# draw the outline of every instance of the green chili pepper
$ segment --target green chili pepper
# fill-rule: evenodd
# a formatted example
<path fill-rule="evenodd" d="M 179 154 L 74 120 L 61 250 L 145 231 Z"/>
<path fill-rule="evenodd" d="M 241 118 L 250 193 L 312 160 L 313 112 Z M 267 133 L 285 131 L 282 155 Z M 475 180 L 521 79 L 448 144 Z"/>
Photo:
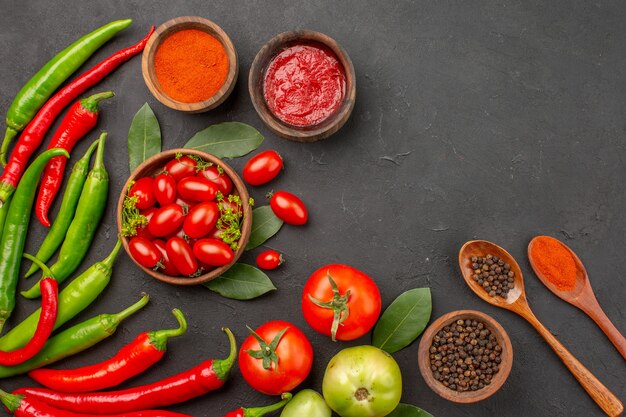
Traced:
<path fill-rule="evenodd" d="M 5 221 L 9 208 L 10 204 L 10 198 L 8 201 L 3 204 L 0 208 L 0 240 L 2 235 Z"/>
<path fill-rule="evenodd" d="M 18 185 L 7 213 L 0 244 L 0 332 L 5 322 L 10 316 L 15 305 L 15 295 L 22 258 L 25 243 L 34 199 L 41 174 L 48 161 L 52 158 L 58 156 L 64 156 L 69 158 L 69 154 L 65 149 L 54 148 L 44 152 L 36 158 L 26 171 Z"/>
<path fill-rule="evenodd" d="M 100 136 L 93 168 L 89 174 L 85 183 L 79 199 L 75 214 L 61 247 L 58 259 L 50 268 L 58 282 L 61 283 L 77 269 L 87 253 L 106 207 L 109 179 L 103 160 L 104 149 L 107 133 L 105 132 Z M 21 294 L 25 297 L 31 299 L 42 295 L 37 282 L 33 287 Z"/>
<path fill-rule="evenodd" d="M 9 108 L 6 119 L 7 129 L 0 150 L 0 163 L 6 166 L 6 153 L 11 142 L 18 133 L 23 130 L 55 90 L 89 58 L 92 54 L 119 32 L 127 27 L 132 23 L 131 18 L 112 22 L 84 36 L 59 53 L 35 74 L 18 93 Z"/>
<path fill-rule="evenodd" d="M 55 362 L 83 351 L 112 335 L 122 321 L 143 308 L 149 302 L 149 296 L 144 294 L 140 300 L 131 306 L 116 314 L 101 314 L 76 325 L 59 333 L 48 340 L 42 350 L 34 357 L 16 366 L 0 366 L 0 379 L 24 373 L 29 371 Z"/>
<path fill-rule="evenodd" d="M 57 319 L 55 323 L 55 329 L 61 326 L 89 306 L 108 285 L 112 274 L 112 268 L 122 246 L 122 242 L 118 239 L 116 245 L 110 254 L 103 260 L 94 264 L 84 272 L 69 283 L 59 294 Z M 23 347 L 31 339 L 35 332 L 41 311 L 39 308 L 19 324 L 12 328 L 7 334 L 0 338 L 0 350 L 11 351 Z"/>
<path fill-rule="evenodd" d="M 44 240 L 41 245 L 35 257 L 43 262 L 47 262 L 61 245 L 66 235 L 66 233 L 74 217 L 79 199 L 89 171 L 89 164 L 91 157 L 99 142 L 97 139 L 89 148 L 85 154 L 80 160 L 76 162 L 69 177 L 63 199 L 57 216 Z M 34 262 L 24 277 L 29 277 L 39 269 Z"/>

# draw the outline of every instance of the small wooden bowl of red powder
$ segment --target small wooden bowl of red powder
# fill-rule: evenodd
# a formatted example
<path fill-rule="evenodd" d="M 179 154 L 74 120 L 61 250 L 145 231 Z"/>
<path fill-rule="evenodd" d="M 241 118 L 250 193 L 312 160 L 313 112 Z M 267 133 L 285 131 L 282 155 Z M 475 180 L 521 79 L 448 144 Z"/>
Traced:
<path fill-rule="evenodd" d="M 279 34 L 264 45 L 255 58 L 249 73 L 249 91 L 256 111 L 267 126 L 275 133 L 284 138 L 301 142 L 311 142 L 326 138 L 340 129 L 348 120 L 353 109 L 356 95 L 356 84 L 354 68 L 350 59 L 346 52 L 336 41 L 324 34 L 312 31 L 294 31 Z"/>
<path fill-rule="evenodd" d="M 144 49 L 142 61 L 142 70 L 144 79 L 150 91 L 160 102 L 173 109 L 191 113 L 205 112 L 219 106 L 231 93 L 237 80 L 238 70 L 238 59 L 233 43 L 223 29 L 213 22 L 205 18 L 192 16 L 183 16 L 168 21 L 157 28 Z"/>

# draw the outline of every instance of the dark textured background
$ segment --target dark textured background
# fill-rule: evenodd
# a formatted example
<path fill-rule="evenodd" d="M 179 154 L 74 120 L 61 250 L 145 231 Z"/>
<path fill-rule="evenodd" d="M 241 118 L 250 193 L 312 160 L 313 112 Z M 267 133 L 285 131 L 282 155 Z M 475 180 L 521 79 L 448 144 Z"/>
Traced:
<path fill-rule="evenodd" d="M 404 372 L 404 402 L 418 405 L 440 417 L 473 416 L 598 416 L 603 415 L 536 332 L 519 317 L 481 302 L 462 282 L 455 259 L 463 241 L 481 237 L 499 243 L 516 256 L 525 272 L 529 300 L 539 319 L 622 400 L 626 400 L 626 363 L 600 331 L 584 314 L 550 294 L 532 274 L 525 255 L 526 244 L 534 234 L 549 234 L 565 240 L 585 262 L 601 305 L 620 330 L 626 332 L 624 254 L 626 230 L 624 181 L 626 170 L 624 136 L 626 105 L 626 54 L 624 47 L 626 12 L 621 1 L 483 1 L 479 2 L 413 1 L 383 2 L 310 0 L 297 5 L 289 1 L 62 1 L 3 1 L 0 17 L 0 108 L 3 115 L 20 87 L 53 55 L 82 35 L 113 19 L 132 17 L 136 22 L 92 58 L 85 68 L 143 36 L 150 26 L 180 15 L 200 15 L 216 21 L 229 33 L 240 55 L 240 77 L 232 97 L 216 111 L 200 115 L 182 115 L 157 103 L 144 85 L 138 57 L 121 68 L 91 92 L 113 89 L 118 96 L 105 104 L 98 130 L 110 131 L 106 161 L 112 177 L 108 212 L 83 268 L 110 252 L 115 238 L 114 204 L 128 173 L 126 135 L 133 115 L 146 100 L 160 119 L 165 149 L 180 146 L 197 131 L 213 123 L 234 120 L 251 123 L 267 137 L 262 149 L 276 148 L 285 157 L 286 170 L 273 184 L 251 190 L 260 205 L 269 189 L 287 189 L 303 197 L 311 212 L 310 223 L 304 228 L 285 227 L 267 246 L 284 252 L 288 262 L 271 275 L 279 291 L 248 303 L 224 299 L 203 288 L 178 288 L 156 282 L 139 271 L 125 254 L 121 255 L 110 287 L 76 322 L 102 312 L 114 312 L 135 301 L 142 290 L 153 296 L 149 307 L 126 322 L 110 340 L 58 366 L 85 365 L 108 357 L 141 331 L 174 325 L 169 310 L 178 306 L 187 313 L 191 326 L 188 336 L 171 341 L 166 360 L 125 386 L 151 381 L 184 370 L 207 358 L 226 355 L 226 339 L 218 329 L 229 325 L 243 341 L 246 323 L 255 327 L 270 319 L 289 319 L 305 330 L 316 350 L 314 369 L 305 385 L 320 390 L 324 367 L 334 352 L 353 343 L 335 343 L 313 332 L 302 318 L 299 305 L 300 290 L 310 273 L 326 263 L 343 262 L 367 271 L 381 287 L 385 307 L 405 289 L 430 285 L 434 295 L 433 318 L 460 308 L 480 309 L 499 320 L 511 336 L 516 357 L 512 373 L 500 393 L 476 405 L 455 405 L 439 398 L 425 386 L 416 366 L 417 343 L 394 355 Z M 286 142 L 267 132 L 254 111 L 247 92 L 247 72 L 255 55 L 265 41 L 281 31 L 305 28 L 323 31 L 340 42 L 351 55 L 357 74 L 357 103 L 350 121 L 339 133 L 324 142 L 308 145 Z M 171 408 L 198 416 L 217 416 L 241 405 L 254 406 L 274 401 L 249 389 L 237 370 L 225 389 Z M 33 310 L 37 304 L 20 299 L 12 322 Z M 42 239 L 43 229 L 35 223 L 27 246 L 33 251 Z M 26 377 L 0 382 L 3 390 L 29 384 Z M 78 155 L 88 146 L 85 140 L 72 155 Z M 252 263 L 258 249 L 244 258 Z M 244 159 L 231 162 L 239 170 Z M 355 343 L 369 343 L 368 336 Z"/>

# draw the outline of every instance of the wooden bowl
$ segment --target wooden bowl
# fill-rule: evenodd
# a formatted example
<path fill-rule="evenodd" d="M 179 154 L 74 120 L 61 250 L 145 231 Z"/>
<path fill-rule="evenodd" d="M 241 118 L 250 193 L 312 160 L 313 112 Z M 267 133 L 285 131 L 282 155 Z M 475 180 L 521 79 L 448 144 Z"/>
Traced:
<path fill-rule="evenodd" d="M 325 34 L 313 31 L 304 30 L 281 33 L 266 43 L 257 54 L 252 64 L 249 74 L 249 92 L 255 109 L 268 128 L 281 137 L 298 142 L 314 142 L 326 138 L 339 130 L 349 118 L 354 107 L 356 92 L 356 79 L 353 64 L 345 50 L 334 40 Z M 320 43 L 332 50 L 343 66 L 346 78 L 346 90 L 344 100 L 336 112 L 319 124 L 303 127 L 293 126 L 282 121 L 271 112 L 264 98 L 263 87 L 266 70 L 272 58 L 284 48 L 298 43 Z"/>
<path fill-rule="evenodd" d="M 239 176 L 231 167 L 216 156 L 196 150 L 179 148 L 161 152 L 146 160 L 132 172 L 120 194 L 117 206 L 117 222 L 118 232 L 121 236 L 122 224 L 122 207 L 131 181 L 147 176 L 153 175 L 161 170 L 167 162 L 174 158 L 177 153 L 197 156 L 222 167 L 224 171 L 233 182 L 234 188 L 239 195 L 243 204 L 243 216 L 241 234 L 238 250 L 234 254 L 233 262 L 194 278 L 169 276 L 142 266 L 130 255 L 128 244 L 129 238 L 121 237 L 123 246 L 130 258 L 147 274 L 158 280 L 171 284 L 180 285 L 192 285 L 201 284 L 216 278 L 228 270 L 242 255 L 249 240 L 252 224 L 251 208 L 249 204 L 249 194 L 243 182 Z"/>
<path fill-rule="evenodd" d="M 142 69 L 143 77 L 148 88 L 155 97 L 163 104 L 173 109 L 189 113 L 199 113 L 208 111 L 222 104 L 233 90 L 238 76 L 238 56 L 231 40 L 221 27 L 210 20 L 195 16 L 183 16 L 169 20 L 158 27 L 145 46 L 142 57 Z M 157 50 L 162 41 L 173 33 L 185 29 L 198 29 L 210 34 L 221 42 L 226 51 L 229 63 L 229 70 L 225 81 L 221 88 L 211 97 L 203 101 L 192 103 L 180 102 L 169 97 L 161 88 L 155 73 L 154 58 Z"/>
<path fill-rule="evenodd" d="M 444 399 L 458 403 L 472 403 L 486 399 L 500 389 L 508 377 L 512 368 L 513 354 L 510 338 L 501 325 L 493 318 L 479 311 L 467 310 L 458 310 L 446 314 L 434 321 L 425 331 L 419 344 L 418 355 L 419 369 L 427 385 L 436 393 Z M 499 372 L 495 374 L 490 384 L 481 389 L 474 391 L 459 392 L 445 386 L 434 377 L 430 365 L 430 349 L 433 338 L 438 331 L 459 319 L 467 319 L 481 321 L 495 336 L 502 349 L 501 356 L 502 361 L 499 367 Z"/>

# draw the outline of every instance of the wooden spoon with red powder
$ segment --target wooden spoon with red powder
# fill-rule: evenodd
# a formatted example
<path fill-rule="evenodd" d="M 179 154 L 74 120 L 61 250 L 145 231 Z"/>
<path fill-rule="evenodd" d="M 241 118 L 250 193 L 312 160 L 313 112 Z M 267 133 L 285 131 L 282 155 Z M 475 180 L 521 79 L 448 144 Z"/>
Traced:
<path fill-rule="evenodd" d="M 626 360 L 626 340 L 606 315 L 600 306 L 591 287 L 587 272 L 583 264 L 576 254 L 566 245 L 553 237 L 545 236 L 537 236 L 531 240 L 528 246 L 528 254 L 531 265 L 536 275 L 547 288 L 561 299 L 577 307 L 587 314 L 600 328 L 614 345 L 622 356 Z"/>

